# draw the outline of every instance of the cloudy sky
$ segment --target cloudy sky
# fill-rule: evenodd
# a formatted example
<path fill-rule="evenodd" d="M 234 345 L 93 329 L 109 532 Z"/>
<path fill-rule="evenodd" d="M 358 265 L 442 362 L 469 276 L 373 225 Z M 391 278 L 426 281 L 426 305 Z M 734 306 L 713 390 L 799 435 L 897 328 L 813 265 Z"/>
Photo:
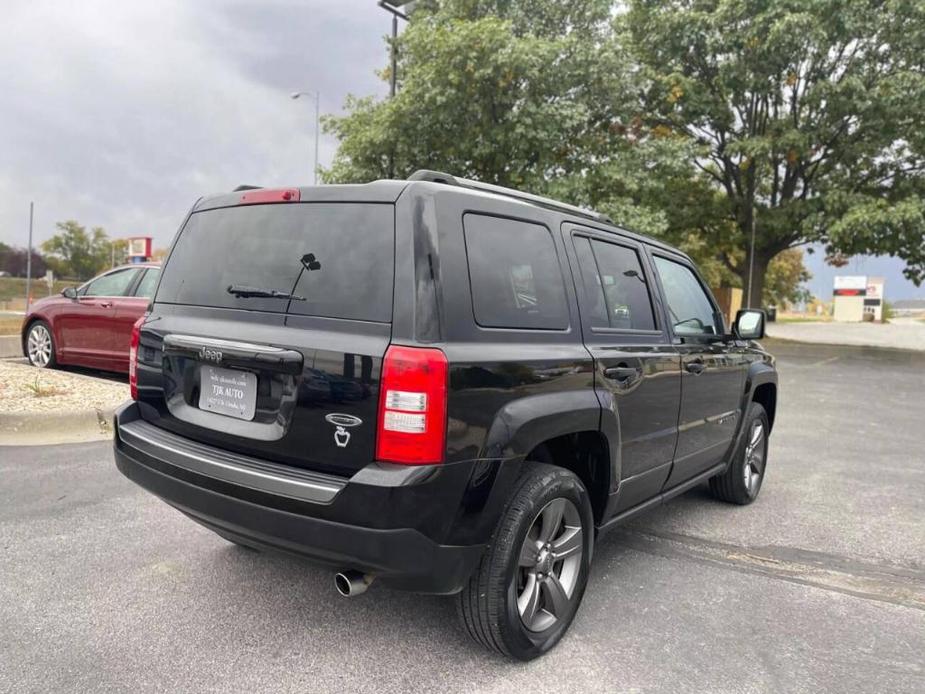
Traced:
<path fill-rule="evenodd" d="M 157 246 L 167 245 L 191 203 L 202 194 L 229 190 L 239 184 L 286 185 L 310 183 L 313 152 L 313 107 L 310 100 L 290 100 L 292 90 L 320 90 L 322 112 L 339 112 L 347 93 L 384 95 L 388 88 L 373 73 L 388 61 L 383 37 L 390 29 L 390 17 L 371 0 L 159 0 L 147 3 L 140 0 L 31 0 L 5 6 L 0 41 L 0 241 L 15 245 L 26 245 L 29 200 L 35 200 L 35 238 L 38 243 L 54 233 L 54 222 L 73 218 L 88 226 L 102 226 L 113 236 L 152 235 Z M 925 296 L 924 292 L 901 279 L 901 262 L 887 259 L 859 259 L 848 270 L 888 276 L 887 297 Z M 810 288 L 821 296 L 830 296 L 832 269 L 824 267 L 818 254 L 809 261 L 816 278 Z M 322 165 L 331 161 L 337 142 L 322 136 L 320 151 Z"/>
<path fill-rule="evenodd" d="M 390 17 L 371 0 L 236 1 L 32 0 L 5 7 L 0 33 L 0 240 L 23 246 L 28 219 L 28 200 L 36 201 L 35 233 L 39 242 L 53 233 L 55 220 L 76 219 L 88 226 L 103 226 L 112 236 L 153 235 L 157 244 L 166 246 L 191 203 L 203 193 L 229 190 L 241 183 L 268 185 L 311 182 L 314 112 L 310 99 L 290 100 L 292 90 L 320 90 L 322 112 L 339 111 L 347 93 L 385 93 L 388 89 L 373 73 L 387 61 L 383 37 L 390 29 Z M 337 143 L 322 137 L 320 160 L 329 163 Z"/>

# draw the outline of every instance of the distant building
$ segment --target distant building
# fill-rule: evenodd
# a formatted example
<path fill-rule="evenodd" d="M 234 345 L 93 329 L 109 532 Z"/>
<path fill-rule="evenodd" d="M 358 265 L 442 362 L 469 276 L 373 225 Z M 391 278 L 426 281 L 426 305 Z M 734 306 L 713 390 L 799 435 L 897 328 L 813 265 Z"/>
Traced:
<path fill-rule="evenodd" d="M 835 321 L 844 322 L 860 322 L 865 320 L 882 321 L 882 315 L 885 278 L 879 277 L 855 276 L 835 276 L 834 281 L 833 299 L 834 307 L 833 317 Z"/>
<path fill-rule="evenodd" d="M 900 316 L 925 316 L 925 298 L 921 299 L 912 299 L 898 300 L 891 303 L 891 307 L 894 314 Z"/>

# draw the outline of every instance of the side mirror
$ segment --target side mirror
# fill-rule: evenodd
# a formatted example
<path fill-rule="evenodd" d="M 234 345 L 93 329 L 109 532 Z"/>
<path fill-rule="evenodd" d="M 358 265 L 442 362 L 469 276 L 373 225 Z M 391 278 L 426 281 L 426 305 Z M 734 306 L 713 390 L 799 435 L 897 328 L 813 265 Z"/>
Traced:
<path fill-rule="evenodd" d="M 67 287 L 62 290 L 61 294 L 65 297 L 72 300 L 76 299 L 78 295 L 76 288 L 72 287 Z"/>
<path fill-rule="evenodd" d="M 739 339 L 748 340 L 756 340 L 765 337 L 765 313 L 763 310 L 751 309 L 744 309 L 737 312 L 734 328 L 734 333 Z"/>

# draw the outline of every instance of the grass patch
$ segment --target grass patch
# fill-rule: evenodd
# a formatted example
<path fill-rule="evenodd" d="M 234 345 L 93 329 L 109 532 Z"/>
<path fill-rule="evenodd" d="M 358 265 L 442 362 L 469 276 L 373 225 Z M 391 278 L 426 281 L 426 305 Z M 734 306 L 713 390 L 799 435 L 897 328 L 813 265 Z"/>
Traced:
<path fill-rule="evenodd" d="M 0 302 L 22 299 L 24 300 L 26 295 L 26 278 L 2 277 L 0 280 Z M 48 287 L 43 278 L 33 278 L 31 287 L 33 298 L 36 300 L 50 295 Z M 61 293 L 60 291 L 69 286 L 76 286 L 81 283 L 74 281 L 64 281 L 58 280 L 54 282 L 51 294 Z"/>
<path fill-rule="evenodd" d="M 40 377 L 36 376 L 35 381 L 30 384 L 25 384 L 23 387 L 33 395 L 33 397 L 40 398 L 66 394 L 69 392 L 66 388 L 50 385 L 47 386 L 40 383 Z"/>
<path fill-rule="evenodd" d="M 19 335 L 23 320 L 23 316 L 6 316 L 0 315 L 0 336 L 11 335 Z"/>
<path fill-rule="evenodd" d="M 782 316 L 778 315 L 776 322 L 781 323 L 813 323 L 828 322 L 825 317 L 805 316 Z"/>

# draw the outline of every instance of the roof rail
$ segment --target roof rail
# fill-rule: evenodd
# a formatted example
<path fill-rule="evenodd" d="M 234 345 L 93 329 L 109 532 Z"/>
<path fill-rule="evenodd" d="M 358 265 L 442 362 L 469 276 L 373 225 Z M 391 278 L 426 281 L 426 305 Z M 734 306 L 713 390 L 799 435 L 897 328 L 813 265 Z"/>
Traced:
<path fill-rule="evenodd" d="M 454 176 L 450 174 L 423 169 L 415 172 L 408 177 L 408 181 L 426 181 L 439 183 L 492 193 L 516 199 L 547 208 L 567 212 L 580 217 L 610 224 L 615 223 L 608 216 L 595 211 L 509 188 Z"/>

